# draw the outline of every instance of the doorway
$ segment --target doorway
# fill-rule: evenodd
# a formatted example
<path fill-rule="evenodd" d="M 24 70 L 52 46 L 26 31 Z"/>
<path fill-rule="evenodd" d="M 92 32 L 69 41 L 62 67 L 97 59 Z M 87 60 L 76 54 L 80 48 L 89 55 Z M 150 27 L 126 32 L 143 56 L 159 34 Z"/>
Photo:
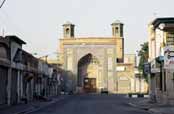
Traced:
<path fill-rule="evenodd" d="M 84 91 L 88 93 L 95 93 L 97 91 L 96 84 L 96 78 L 85 78 L 84 81 Z"/>

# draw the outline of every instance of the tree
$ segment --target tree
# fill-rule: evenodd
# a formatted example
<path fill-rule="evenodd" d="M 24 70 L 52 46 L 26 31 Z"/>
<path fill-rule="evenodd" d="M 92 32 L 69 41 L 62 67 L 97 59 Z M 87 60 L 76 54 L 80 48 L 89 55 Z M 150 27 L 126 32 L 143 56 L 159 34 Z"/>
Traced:
<path fill-rule="evenodd" d="M 149 51 L 148 42 L 144 42 L 146 43 L 141 44 L 141 48 L 139 52 L 138 51 L 138 55 L 140 58 L 138 69 L 140 72 L 143 72 L 144 67 L 144 63 L 148 62 L 148 53 Z"/>

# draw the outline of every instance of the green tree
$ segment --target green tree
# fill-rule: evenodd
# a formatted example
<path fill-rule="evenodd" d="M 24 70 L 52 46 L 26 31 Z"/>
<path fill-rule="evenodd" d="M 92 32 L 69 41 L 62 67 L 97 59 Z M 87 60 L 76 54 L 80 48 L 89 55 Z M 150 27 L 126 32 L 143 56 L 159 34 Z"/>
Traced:
<path fill-rule="evenodd" d="M 146 43 L 141 44 L 141 49 L 139 50 L 138 55 L 140 57 L 138 69 L 140 72 L 143 72 L 144 67 L 144 63 L 148 62 L 148 53 L 149 51 L 148 42 L 144 42 Z"/>

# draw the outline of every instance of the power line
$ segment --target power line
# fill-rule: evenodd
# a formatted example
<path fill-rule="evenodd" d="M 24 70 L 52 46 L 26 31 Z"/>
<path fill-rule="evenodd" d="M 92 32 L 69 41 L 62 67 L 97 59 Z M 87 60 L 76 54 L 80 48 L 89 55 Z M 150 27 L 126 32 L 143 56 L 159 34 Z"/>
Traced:
<path fill-rule="evenodd" d="M 0 6 L 1 9 L 4 4 L 6 0 L 3 0 L 3 1 Z"/>

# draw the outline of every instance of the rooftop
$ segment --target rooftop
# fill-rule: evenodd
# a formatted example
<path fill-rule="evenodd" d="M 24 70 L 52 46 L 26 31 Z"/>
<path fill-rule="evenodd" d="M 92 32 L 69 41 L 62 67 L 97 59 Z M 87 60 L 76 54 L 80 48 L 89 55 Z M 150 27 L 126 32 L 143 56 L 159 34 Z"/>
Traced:
<path fill-rule="evenodd" d="M 18 37 L 14 35 L 8 35 L 10 36 L 6 36 L 4 37 L 10 40 L 12 40 L 20 44 L 26 44 L 26 42 L 25 42 Z"/>
<path fill-rule="evenodd" d="M 66 21 L 63 25 L 63 26 L 66 25 L 75 25 L 70 22 L 71 21 Z"/>
<path fill-rule="evenodd" d="M 162 18 L 157 18 L 153 21 L 152 22 L 151 24 L 155 27 L 153 28 L 157 28 L 161 23 L 168 24 L 174 24 L 174 17 L 166 17 Z"/>
<path fill-rule="evenodd" d="M 120 20 L 116 20 L 110 25 L 119 24 L 123 24 Z"/>

